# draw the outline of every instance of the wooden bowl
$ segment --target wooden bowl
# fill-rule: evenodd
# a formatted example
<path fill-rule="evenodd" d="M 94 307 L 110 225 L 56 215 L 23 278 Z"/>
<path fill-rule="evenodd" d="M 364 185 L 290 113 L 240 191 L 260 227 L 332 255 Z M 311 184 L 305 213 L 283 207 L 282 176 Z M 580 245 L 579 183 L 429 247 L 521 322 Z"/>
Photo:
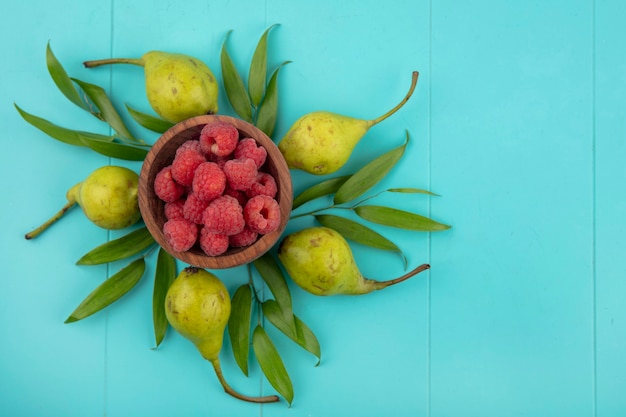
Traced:
<path fill-rule="evenodd" d="M 180 122 L 165 132 L 155 143 L 144 160 L 140 173 L 138 195 L 139 207 L 146 226 L 158 244 L 174 257 L 193 266 L 211 269 L 224 269 L 246 264 L 263 255 L 277 242 L 285 228 L 290 216 L 293 198 L 291 176 L 286 162 L 274 142 L 258 128 L 240 119 L 219 115 L 202 115 Z M 177 148 L 188 140 L 199 139 L 200 132 L 205 125 L 216 121 L 229 122 L 240 131 L 240 138 L 252 137 L 267 150 L 267 158 L 262 170 L 272 175 L 276 181 L 278 192 L 275 198 L 279 204 L 281 215 L 280 226 L 276 231 L 260 236 L 258 240 L 250 246 L 239 248 L 231 248 L 225 253 L 219 256 L 207 256 L 197 244 L 186 252 L 175 252 L 167 242 L 163 233 L 163 225 L 167 220 L 164 213 L 164 202 L 157 197 L 154 190 L 154 179 L 159 171 L 172 163 Z"/>

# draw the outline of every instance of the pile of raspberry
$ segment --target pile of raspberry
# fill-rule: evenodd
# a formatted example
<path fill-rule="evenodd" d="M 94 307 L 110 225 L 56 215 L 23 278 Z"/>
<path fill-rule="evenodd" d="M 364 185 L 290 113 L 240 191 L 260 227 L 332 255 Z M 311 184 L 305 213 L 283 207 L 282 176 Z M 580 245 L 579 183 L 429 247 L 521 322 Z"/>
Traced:
<path fill-rule="evenodd" d="M 280 223 L 280 209 L 276 200 L 277 186 L 274 177 L 263 169 L 267 155 L 266 149 L 252 138 L 242 137 L 234 125 L 221 121 L 205 125 L 201 131 L 198 139 L 190 139 L 179 147 L 171 164 L 163 168 L 155 177 L 154 186 L 155 193 L 164 203 L 164 209 L 167 220 L 163 226 L 163 234 L 174 251 L 181 252 L 187 251 L 197 244 L 208 256 L 218 256 L 233 248 L 245 247 L 253 243 L 262 235 L 277 230 Z"/>

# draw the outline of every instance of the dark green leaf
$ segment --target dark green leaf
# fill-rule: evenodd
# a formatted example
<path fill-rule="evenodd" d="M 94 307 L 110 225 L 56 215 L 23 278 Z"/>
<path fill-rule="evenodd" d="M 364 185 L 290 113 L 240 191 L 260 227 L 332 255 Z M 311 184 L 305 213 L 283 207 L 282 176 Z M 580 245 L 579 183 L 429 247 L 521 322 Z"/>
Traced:
<path fill-rule="evenodd" d="M 281 64 L 273 73 L 269 82 L 265 96 L 258 111 L 257 116 L 256 126 L 270 137 L 272 136 L 276 124 L 278 107 L 278 72 L 282 66 L 290 62 L 289 60 Z"/>
<path fill-rule="evenodd" d="M 148 149 L 112 142 L 108 142 L 86 138 L 81 138 L 84 144 L 94 151 L 103 155 L 123 160 L 134 161 L 143 161 L 148 153 Z"/>
<path fill-rule="evenodd" d="M 165 313 L 165 301 L 168 289 L 176 277 L 176 261 L 174 257 L 168 253 L 161 247 L 158 254 L 156 266 L 153 294 L 153 321 L 156 345 L 157 348 L 164 339 L 168 326 L 168 322 Z"/>
<path fill-rule="evenodd" d="M 323 196 L 333 194 L 351 177 L 349 175 L 330 179 L 320 182 L 305 190 L 295 197 L 292 204 L 294 210 L 298 207 L 308 202 Z"/>
<path fill-rule="evenodd" d="M 37 128 L 51 137 L 67 144 L 77 146 L 86 146 L 85 140 L 95 140 L 103 142 L 110 142 L 115 138 L 112 136 L 108 136 L 81 131 L 73 130 L 61 127 L 37 116 L 31 114 L 21 109 L 19 106 L 15 105 L 16 108 L 25 121 Z"/>
<path fill-rule="evenodd" d="M 251 123 L 252 121 L 252 112 L 250 99 L 243 82 L 232 61 L 227 51 L 226 44 L 230 31 L 229 31 L 222 47 L 221 54 L 221 66 L 224 85 L 227 97 L 234 111 L 243 119 Z"/>
<path fill-rule="evenodd" d="M 291 405 L 294 395 L 292 383 L 281 358 L 277 350 L 262 326 L 258 326 L 254 329 L 253 336 L 253 349 L 258 362 L 264 374 L 269 382 L 286 401 Z"/>
<path fill-rule="evenodd" d="M 86 111 L 91 112 L 89 106 L 84 102 L 65 70 L 53 53 L 48 42 L 46 53 L 46 61 L 48 70 L 54 82 L 63 95 L 75 104 Z"/>
<path fill-rule="evenodd" d="M 266 300 L 262 305 L 263 315 L 279 330 L 284 334 L 303 348 L 314 355 L 318 358 L 318 365 L 321 358 L 321 351 L 319 343 L 317 339 L 310 329 L 298 318 L 294 314 L 295 326 L 295 331 L 286 320 L 278 304 L 273 300 Z"/>
<path fill-rule="evenodd" d="M 132 108 L 128 105 L 126 105 L 127 110 L 131 116 L 138 124 L 147 129 L 159 133 L 163 133 L 174 125 L 174 123 L 165 120 L 159 117 L 157 117 L 144 113 Z"/>
<path fill-rule="evenodd" d="M 379 224 L 408 230 L 421 231 L 440 231 L 450 229 L 449 225 L 442 224 L 423 216 L 409 212 L 388 207 L 369 205 L 355 207 L 356 214 L 366 220 Z"/>
<path fill-rule="evenodd" d="M 143 275 L 146 265 L 143 257 L 132 262 L 127 266 L 109 278 L 92 291 L 65 321 L 65 323 L 71 323 L 85 318 L 101 310 L 116 301 L 132 289 L 139 281 Z"/>
<path fill-rule="evenodd" d="M 391 188 L 386 191 L 398 193 L 417 194 L 425 194 L 435 196 L 439 196 L 439 195 L 423 189 L 412 188 L 408 187 L 410 188 Z"/>
<path fill-rule="evenodd" d="M 86 254 L 77 261 L 77 265 L 96 265 L 120 260 L 136 254 L 142 251 L 156 242 L 146 227 L 142 227 L 114 240 L 105 243 L 95 248 Z"/>
<path fill-rule="evenodd" d="M 344 183 L 336 193 L 334 199 L 335 204 L 341 204 L 355 199 L 371 188 L 386 176 L 387 174 L 400 159 L 404 153 L 408 139 L 408 131 L 407 133 L 407 140 L 403 145 L 384 154 L 375 159 L 366 165 L 357 172 L 351 176 L 351 178 Z"/>
<path fill-rule="evenodd" d="M 292 302 L 290 292 L 283 274 L 278 264 L 272 255 L 268 252 L 253 262 L 254 265 L 274 296 L 274 298 L 280 307 L 287 321 L 289 322 L 291 327 L 295 330 L 295 324 L 293 318 Z"/>
<path fill-rule="evenodd" d="M 246 284 L 239 287 L 236 291 L 232 298 L 231 305 L 231 313 L 228 324 L 228 332 L 231 342 L 232 349 L 236 362 L 244 374 L 248 377 L 248 362 L 250 338 L 251 305 L 252 301 L 252 294 L 250 286 Z"/>
<path fill-rule="evenodd" d="M 257 45 L 251 61 L 248 82 L 248 87 L 249 95 L 254 106 L 258 106 L 265 92 L 265 85 L 267 73 L 267 37 L 270 30 L 277 25 L 272 25 L 262 35 Z"/>
<path fill-rule="evenodd" d="M 359 223 L 346 218 L 332 215 L 316 215 L 315 217 L 318 222 L 324 226 L 335 230 L 341 234 L 345 238 L 364 245 L 378 249 L 396 252 L 400 255 L 406 267 L 408 261 L 398 246 L 383 236 L 371 229 Z"/>
<path fill-rule="evenodd" d="M 117 132 L 119 136 L 137 142 L 124 123 L 104 89 L 102 87 L 79 80 L 75 78 L 70 78 L 77 83 L 89 98 L 100 111 L 100 114 L 92 113 L 93 114 L 105 121 Z"/>

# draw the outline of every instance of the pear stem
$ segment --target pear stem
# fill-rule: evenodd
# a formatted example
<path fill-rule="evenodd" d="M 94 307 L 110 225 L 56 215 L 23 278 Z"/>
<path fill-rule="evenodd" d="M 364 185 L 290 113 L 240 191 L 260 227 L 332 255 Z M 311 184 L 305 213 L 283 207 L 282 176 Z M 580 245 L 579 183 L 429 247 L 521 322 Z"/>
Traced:
<path fill-rule="evenodd" d="M 77 203 L 75 199 L 70 199 L 64 207 L 60 210 L 53 216 L 48 220 L 40 226 L 30 232 L 25 234 L 25 239 L 29 240 L 35 238 L 50 226 L 58 220 Z"/>
<path fill-rule="evenodd" d="M 370 280 L 376 284 L 374 289 L 378 290 L 386 288 L 404 281 L 426 270 L 430 269 L 430 264 L 422 264 L 417 267 L 411 271 L 398 278 L 386 281 L 376 281 Z"/>
<path fill-rule="evenodd" d="M 140 66 L 144 66 L 144 62 L 142 59 L 124 58 L 110 58 L 108 59 L 104 59 L 84 61 L 83 64 L 86 68 L 91 68 L 111 64 L 116 64 L 120 63 L 136 65 Z"/>
<path fill-rule="evenodd" d="M 408 92 L 401 102 L 399 103 L 392 109 L 383 115 L 375 119 L 369 121 L 371 127 L 372 126 L 378 124 L 392 115 L 402 107 L 409 99 L 413 93 L 415 89 L 418 79 L 419 75 L 419 71 L 413 71 L 412 75 L 412 79 L 410 88 Z"/>
<path fill-rule="evenodd" d="M 275 395 L 259 397 L 252 397 L 244 395 L 239 393 L 229 386 L 224 377 L 219 359 L 210 360 L 211 364 L 212 364 L 218 379 L 224 390 L 228 394 L 238 399 L 249 402 L 256 403 L 267 403 L 278 402 L 279 400 L 278 396 Z"/>

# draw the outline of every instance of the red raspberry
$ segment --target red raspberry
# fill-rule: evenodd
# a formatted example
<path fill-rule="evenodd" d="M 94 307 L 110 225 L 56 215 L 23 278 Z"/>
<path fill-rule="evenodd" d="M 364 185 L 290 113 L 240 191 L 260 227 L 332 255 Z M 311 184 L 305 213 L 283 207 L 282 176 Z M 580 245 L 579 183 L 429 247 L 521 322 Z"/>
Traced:
<path fill-rule="evenodd" d="M 200 144 L 203 151 L 207 154 L 211 153 L 218 156 L 225 156 L 231 154 L 235 149 L 237 145 L 239 137 L 239 132 L 235 126 L 226 122 L 215 122 L 217 123 L 208 124 L 203 127 L 200 134 Z"/>
<path fill-rule="evenodd" d="M 164 211 L 165 215 L 168 220 L 177 219 L 184 219 L 184 208 L 185 198 L 181 198 L 173 202 L 167 202 L 164 206 Z"/>
<path fill-rule="evenodd" d="M 243 231 L 235 235 L 229 236 L 229 242 L 230 246 L 235 247 L 243 247 L 248 246 L 255 242 L 258 237 L 258 233 L 252 230 L 246 226 Z"/>
<path fill-rule="evenodd" d="M 184 218 L 196 224 L 201 224 L 203 223 L 202 219 L 203 213 L 209 203 L 206 201 L 199 199 L 194 193 L 188 194 L 188 196 L 184 204 L 183 209 Z"/>
<path fill-rule="evenodd" d="M 247 190 L 256 181 L 257 173 L 257 167 L 253 159 L 249 158 L 243 159 L 231 159 L 226 162 L 223 168 L 229 187 L 234 190 Z"/>
<path fill-rule="evenodd" d="M 200 199 L 208 202 L 222 195 L 226 186 L 226 176 L 216 163 L 212 162 L 203 162 L 197 169 L 192 184 L 193 193 Z"/>
<path fill-rule="evenodd" d="M 177 200 L 185 193 L 185 188 L 174 180 L 172 176 L 172 166 L 166 166 L 157 173 L 154 183 L 154 190 L 156 195 L 162 200 L 166 202 L 172 202 Z"/>
<path fill-rule="evenodd" d="M 267 153 L 266 149 L 261 145 L 257 144 L 256 140 L 249 138 L 245 138 L 240 140 L 236 148 L 234 153 L 234 157 L 238 159 L 249 158 L 253 159 L 259 170 L 266 161 Z"/>
<path fill-rule="evenodd" d="M 266 234 L 278 229 L 281 220 L 280 209 L 277 201 L 271 197 L 263 195 L 259 195 L 251 198 L 246 204 L 243 212 L 246 224 L 250 229 L 260 234 Z"/>
<path fill-rule="evenodd" d="M 268 196 L 272 198 L 276 197 L 277 191 L 277 185 L 274 177 L 267 173 L 262 172 L 258 174 L 256 180 L 250 187 L 246 192 L 246 196 L 250 198 L 259 195 L 263 195 Z"/>
<path fill-rule="evenodd" d="M 197 237 L 198 229 L 196 225 L 184 219 L 176 219 L 172 220 L 168 220 L 163 226 L 163 232 L 167 241 L 174 251 L 179 252 L 187 251 L 189 249 L 195 244 Z"/>
<path fill-rule="evenodd" d="M 219 234 L 232 235 L 239 233 L 244 229 L 245 223 L 243 215 L 243 210 L 236 198 L 226 195 L 224 195 L 213 200 L 204 211 L 203 216 L 203 222 L 206 229 L 210 232 Z"/>
<path fill-rule="evenodd" d="M 199 140 L 187 140 L 187 141 L 180 145 L 176 151 L 176 155 L 186 149 L 190 149 L 194 150 L 200 154 L 202 154 L 202 151 L 200 145 Z"/>
<path fill-rule="evenodd" d="M 200 246 L 203 251 L 209 256 L 218 256 L 226 252 L 229 247 L 229 240 L 228 236 L 221 234 L 210 233 L 205 227 L 201 229 L 199 240 Z"/>
<path fill-rule="evenodd" d="M 202 155 L 192 149 L 183 149 L 176 155 L 172 164 L 172 177 L 180 184 L 186 186 L 191 185 L 193 180 L 195 171 L 199 165 L 205 162 L 207 160 Z"/>
<path fill-rule="evenodd" d="M 228 187 L 228 184 L 226 188 L 224 191 L 224 195 L 228 195 L 237 199 L 237 200 L 242 207 L 244 207 L 248 199 L 245 192 L 240 190 L 234 190 Z"/>

